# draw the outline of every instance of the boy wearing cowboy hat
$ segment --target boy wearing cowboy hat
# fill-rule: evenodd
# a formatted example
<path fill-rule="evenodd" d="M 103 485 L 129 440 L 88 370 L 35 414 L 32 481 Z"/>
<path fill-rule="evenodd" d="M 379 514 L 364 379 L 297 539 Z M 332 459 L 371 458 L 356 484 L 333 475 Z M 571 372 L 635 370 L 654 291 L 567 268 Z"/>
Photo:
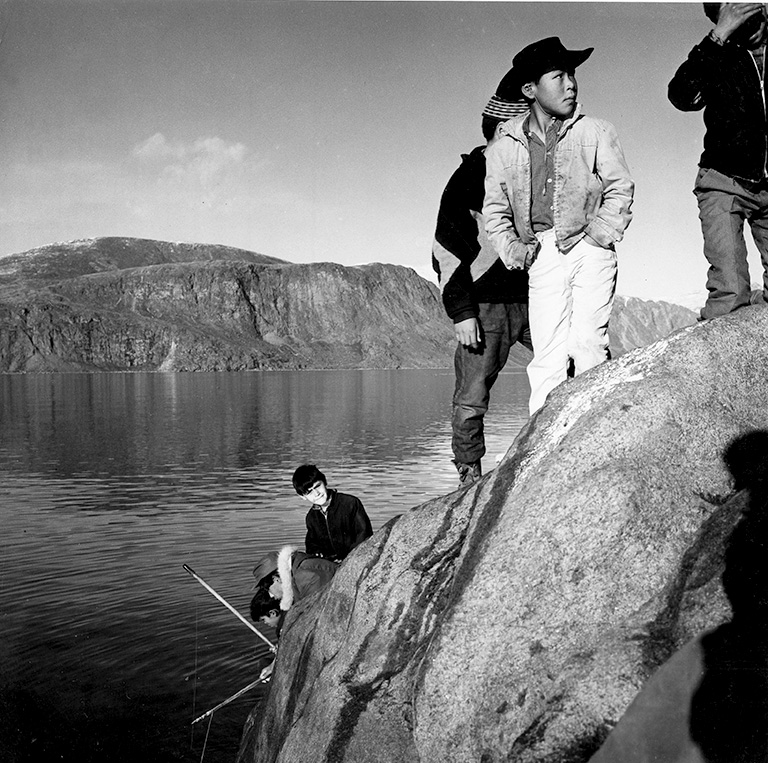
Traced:
<path fill-rule="evenodd" d="M 570 362 L 577 375 L 609 358 L 607 327 L 614 299 L 617 271 L 615 244 L 621 240 L 630 220 L 634 186 L 614 127 L 609 122 L 586 116 L 578 102 L 575 69 L 591 55 L 593 49 L 567 50 L 556 36 L 529 45 L 516 55 L 507 77 L 531 104 L 531 115 L 511 119 L 502 126 L 500 139 L 486 152 L 487 169 L 484 208 L 487 235 L 508 268 L 529 270 L 529 317 L 534 356 L 527 369 L 532 392 L 528 406 L 532 415 L 543 405 L 549 392 L 567 377 Z"/>

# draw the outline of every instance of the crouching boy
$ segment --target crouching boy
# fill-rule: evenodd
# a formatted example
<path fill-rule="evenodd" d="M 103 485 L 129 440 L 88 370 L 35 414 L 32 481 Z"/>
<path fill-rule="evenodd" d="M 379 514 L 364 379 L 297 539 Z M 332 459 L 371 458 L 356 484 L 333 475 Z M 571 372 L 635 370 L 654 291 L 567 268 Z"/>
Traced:
<path fill-rule="evenodd" d="M 529 407 L 531 415 L 543 405 L 549 392 L 567 377 L 570 359 L 578 375 L 608 358 L 608 323 L 614 299 L 617 271 L 615 244 L 620 241 L 630 221 L 634 186 L 614 127 L 608 122 L 586 116 L 577 100 L 575 69 L 589 57 L 593 49 L 567 50 L 556 36 L 528 45 L 515 56 L 508 77 L 516 79 L 522 94 L 531 104 L 531 115 L 512 118 L 500 128 L 501 136 L 486 153 L 487 168 L 484 207 L 487 235 L 508 268 L 529 270 L 529 319 L 534 356 L 527 369 L 531 388 Z"/>
<path fill-rule="evenodd" d="M 282 628 L 285 615 L 295 602 L 312 595 L 323 589 L 330 581 L 339 566 L 332 561 L 319 557 L 311 556 L 290 546 L 285 546 L 277 553 L 272 552 L 262 559 L 253 570 L 253 574 L 256 579 L 256 591 L 251 601 L 250 612 L 252 619 L 275 628 L 278 639 Z M 274 661 L 264 669 L 259 677 L 266 681 L 272 673 Z"/>

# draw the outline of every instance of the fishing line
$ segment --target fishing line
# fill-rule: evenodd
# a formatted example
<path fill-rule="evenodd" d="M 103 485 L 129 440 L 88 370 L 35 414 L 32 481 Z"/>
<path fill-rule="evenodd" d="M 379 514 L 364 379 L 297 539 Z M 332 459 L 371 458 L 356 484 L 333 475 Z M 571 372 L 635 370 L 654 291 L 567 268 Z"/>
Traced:
<path fill-rule="evenodd" d="M 209 717 L 209 721 L 204 742 L 203 749 L 201 754 L 200 763 L 203 763 L 203 760 L 210 730 L 211 725 L 213 716 L 213 712 Z"/>
<path fill-rule="evenodd" d="M 194 663 L 193 686 L 193 717 L 196 717 L 196 691 L 198 671 L 199 632 L 199 598 L 196 596 L 195 609 L 195 650 Z M 190 748 L 193 749 L 194 737 L 194 726 L 192 726 L 191 733 Z"/>

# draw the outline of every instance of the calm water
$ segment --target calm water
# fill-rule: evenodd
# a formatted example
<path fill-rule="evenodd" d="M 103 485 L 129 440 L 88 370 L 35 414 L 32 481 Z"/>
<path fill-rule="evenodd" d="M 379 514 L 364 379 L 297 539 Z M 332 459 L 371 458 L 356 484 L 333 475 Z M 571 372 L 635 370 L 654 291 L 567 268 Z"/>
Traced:
<path fill-rule="evenodd" d="M 0 589 L 0 760 L 77 762 L 200 761 L 231 763 L 235 758 L 244 719 L 265 690 L 259 687 L 194 727 L 191 721 L 252 681 L 269 658 L 259 640 L 181 568 L 186 563 L 247 617 L 252 567 L 262 554 L 289 542 L 302 546 L 305 506 L 289 486 L 293 468 L 304 461 L 317 462 L 333 486 L 361 497 L 376 530 L 393 516 L 456 487 L 456 474 L 451 464 L 449 416 L 453 374 L 447 371 L 274 372 L 229 374 L 125 374 L 0 376 L 0 515 L 3 543 Z M 486 471 L 513 440 L 525 420 L 528 385 L 523 371 L 500 376 L 488 416 Z"/>

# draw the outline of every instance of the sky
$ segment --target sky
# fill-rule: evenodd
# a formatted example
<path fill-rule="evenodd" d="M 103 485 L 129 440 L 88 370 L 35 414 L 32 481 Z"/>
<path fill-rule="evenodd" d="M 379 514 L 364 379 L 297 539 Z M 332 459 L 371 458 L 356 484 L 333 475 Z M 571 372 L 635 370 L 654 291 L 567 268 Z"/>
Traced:
<path fill-rule="evenodd" d="M 410 266 L 426 277 L 431 273 L 431 246 L 440 194 L 462 155 L 481 143 L 480 113 L 520 48 L 554 34 L 570 49 L 596 48 L 578 71 L 579 98 L 585 112 L 615 124 L 636 184 L 634 218 L 619 248 L 619 294 L 696 306 L 704 303 L 706 272 L 693 187 L 704 129 L 701 114 L 677 112 L 666 99 L 667 83 L 690 50 L 711 28 L 700 3 L 606 2 L 366 2 L 267 0 L 0 0 L 0 256 L 52 243 L 103 236 L 129 236 L 174 241 L 226 244 L 299 263 L 329 261 L 350 265 L 376 261 Z M 759 282 L 759 259 L 751 246 L 752 281 Z"/>

